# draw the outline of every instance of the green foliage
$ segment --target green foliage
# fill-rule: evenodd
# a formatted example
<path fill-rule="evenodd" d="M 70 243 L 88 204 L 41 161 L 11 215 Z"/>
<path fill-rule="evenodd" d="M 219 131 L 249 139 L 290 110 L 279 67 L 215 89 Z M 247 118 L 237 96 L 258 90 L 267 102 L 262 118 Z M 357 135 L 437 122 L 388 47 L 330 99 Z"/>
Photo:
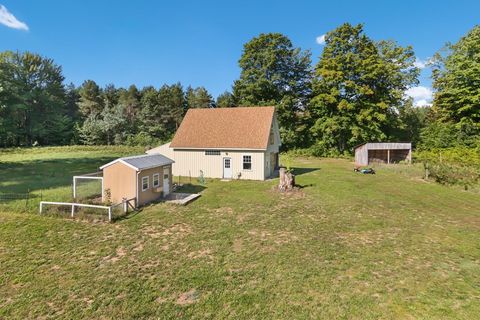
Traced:
<path fill-rule="evenodd" d="M 456 124 L 452 123 L 445 123 L 437 121 L 433 122 L 421 131 L 421 142 L 418 147 L 422 150 L 456 147 L 458 146 L 462 147 L 471 147 L 480 146 L 480 129 L 474 124 L 468 121 L 464 121 Z"/>
<path fill-rule="evenodd" d="M 304 127 L 301 119 L 310 93 L 311 65 L 310 52 L 295 48 L 292 43 L 286 36 L 279 33 L 269 33 L 259 35 L 244 45 L 243 53 L 239 61 L 239 65 L 241 69 L 240 79 L 236 80 L 233 87 L 233 94 L 238 105 L 243 106 L 260 106 L 273 105 L 277 106 L 277 114 L 281 129 L 282 144 L 287 148 L 305 143 Z"/>
<path fill-rule="evenodd" d="M 412 142 L 413 147 L 418 146 L 421 142 L 421 137 L 422 131 L 428 124 L 428 116 L 431 111 L 431 107 L 414 107 L 412 99 L 408 99 L 404 105 L 399 108 L 397 123 L 391 131 L 394 137 L 400 141 L 408 141 Z"/>
<path fill-rule="evenodd" d="M 153 148 L 154 147 L 160 145 L 166 141 L 162 140 L 154 137 L 148 133 L 144 132 L 139 132 L 139 133 L 132 135 L 127 136 L 125 143 L 128 146 L 141 146 Z"/>
<path fill-rule="evenodd" d="M 220 94 L 217 98 L 216 103 L 216 107 L 222 108 L 227 107 L 232 107 L 236 106 L 236 102 L 234 96 L 230 92 L 226 91 L 224 93 Z"/>
<path fill-rule="evenodd" d="M 204 87 L 193 88 L 189 86 L 186 91 L 186 95 L 185 93 L 186 98 L 187 108 L 210 108 L 214 106 L 214 102 L 212 97 Z"/>
<path fill-rule="evenodd" d="M 397 112 L 404 104 L 404 92 L 408 87 L 417 83 L 418 69 L 414 67 L 415 56 L 411 47 L 401 47 L 390 41 L 373 41 L 364 34 L 362 25 L 353 26 L 347 23 L 326 34 L 326 44 L 315 72 L 316 76 L 313 83 L 314 96 L 310 103 L 309 109 L 312 122 L 311 132 L 316 141 L 321 141 L 321 148 L 337 150 L 341 153 L 350 151 L 355 145 L 368 141 L 384 141 L 390 138 L 392 129 L 397 123 Z"/>
<path fill-rule="evenodd" d="M 0 54 L 0 147 L 38 144 L 42 145 L 49 144 L 65 144 L 71 140 L 72 116 L 66 106 L 67 97 L 63 82 L 62 68 L 55 64 L 53 60 L 28 52 L 23 53 L 6 51 Z"/>
<path fill-rule="evenodd" d="M 460 39 L 456 44 L 447 44 L 445 50 L 436 54 L 434 62 L 433 85 L 436 90 L 433 102 L 433 107 L 440 121 L 448 121 L 456 123 L 467 121 L 472 121 L 476 126 L 480 127 L 480 49 L 480 26 L 477 25 L 465 36 Z"/>
<path fill-rule="evenodd" d="M 429 172 L 429 176 L 439 183 L 449 185 L 458 185 L 462 186 L 466 189 L 475 185 L 480 181 L 480 144 L 475 148 L 471 148 L 463 146 L 447 148 L 443 147 L 439 147 L 434 149 L 420 151 L 415 153 L 415 160 L 424 163 L 425 167 Z"/>

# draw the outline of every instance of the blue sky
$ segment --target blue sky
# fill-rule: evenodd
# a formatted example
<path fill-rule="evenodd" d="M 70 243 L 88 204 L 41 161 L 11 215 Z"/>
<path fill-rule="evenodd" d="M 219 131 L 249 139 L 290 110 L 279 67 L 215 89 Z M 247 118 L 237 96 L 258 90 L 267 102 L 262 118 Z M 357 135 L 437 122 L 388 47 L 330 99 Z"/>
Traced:
<path fill-rule="evenodd" d="M 296 46 L 311 50 L 313 61 L 317 61 L 322 49 L 316 38 L 345 22 L 364 23 L 366 34 L 375 39 L 393 39 L 402 45 L 412 45 L 419 61 L 426 61 L 448 41 L 455 42 L 480 20 L 480 2 L 470 1 L 396 1 L 291 1 L 153 1 L 93 1 L 89 0 L 75 1 L 46 0 L 42 1 L 0 0 L 0 50 L 29 50 L 52 58 L 63 67 L 66 81 L 78 85 L 87 79 L 93 79 L 102 86 L 109 83 L 121 86 L 136 84 L 139 88 L 148 85 L 160 86 L 180 81 L 183 85 L 204 86 L 215 96 L 230 88 L 233 82 L 239 75 L 238 60 L 241 54 L 243 44 L 260 33 L 280 32 L 288 36 Z M 431 81 L 429 68 L 422 69 L 420 88 L 413 88 L 410 92 L 419 104 L 429 101 Z"/>

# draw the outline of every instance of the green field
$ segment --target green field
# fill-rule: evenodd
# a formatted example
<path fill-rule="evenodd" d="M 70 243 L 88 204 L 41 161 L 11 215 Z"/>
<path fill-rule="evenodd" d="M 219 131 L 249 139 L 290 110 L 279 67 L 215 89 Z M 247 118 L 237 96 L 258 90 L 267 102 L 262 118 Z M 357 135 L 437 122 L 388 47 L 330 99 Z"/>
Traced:
<path fill-rule="evenodd" d="M 300 190 L 290 194 L 279 194 L 273 190 L 276 180 L 261 182 L 208 180 L 201 198 L 185 207 L 162 204 L 153 205 L 112 224 L 45 216 L 23 212 L 20 204 L 0 204 L 0 318 L 10 319 L 43 318 L 102 318 L 273 319 L 337 319 L 447 318 L 476 319 L 480 313 L 480 199 L 478 194 L 423 181 L 409 172 L 416 169 L 407 166 L 379 167 L 376 175 L 354 174 L 348 160 L 296 158 L 293 162 Z M 26 189 L 41 193 L 45 200 L 69 199 L 72 174 L 90 172 L 115 156 L 142 152 L 138 148 L 61 148 L 13 150 L 0 154 L 0 191 L 21 192 Z"/>

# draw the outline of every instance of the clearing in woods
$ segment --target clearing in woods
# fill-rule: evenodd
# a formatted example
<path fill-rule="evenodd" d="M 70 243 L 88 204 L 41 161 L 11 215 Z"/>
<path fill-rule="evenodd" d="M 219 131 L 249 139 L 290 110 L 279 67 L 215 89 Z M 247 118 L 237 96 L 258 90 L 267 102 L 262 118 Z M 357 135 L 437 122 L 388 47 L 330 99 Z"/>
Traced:
<path fill-rule="evenodd" d="M 480 314 L 480 249 L 478 238 L 480 227 L 480 199 L 476 194 L 421 181 L 403 173 L 409 170 L 379 168 L 376 175 L 353 174 L 349 161 L 328 159 L 295 159 L 296 182 L 305 188 L 291 194 L 278 194 L 271 189 L 279 180 L 262 182 L 248 181 L 222 182 L 209 179 L 201 198 L 185 207 L 159 204 L 146 207 L 140 212 L 112 224 L 96 223 L 23 213 L 17 208 L 0 204 L 0 318 L 224 318 L 241 319 L 264 318 L 453 318 L 474 319 Z M 44 190 L 44 197 L 55 201 L 69 196 L 72 174 L 96 171 L 96 167 L 117 156 L 142 152 L 135 148 L 89 148 L 71 147 L 12 151 L 0 154 L 0 189 L 16 191 L 28 186 L 34 193 L 47 185 L 51 190 Z"/>

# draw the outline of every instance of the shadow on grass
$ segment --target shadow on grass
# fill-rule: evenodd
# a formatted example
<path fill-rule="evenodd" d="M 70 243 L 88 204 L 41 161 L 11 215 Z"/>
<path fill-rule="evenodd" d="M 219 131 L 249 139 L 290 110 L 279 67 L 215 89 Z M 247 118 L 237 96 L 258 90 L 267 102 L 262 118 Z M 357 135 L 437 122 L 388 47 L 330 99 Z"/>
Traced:
<path fill-rule="evenodd" d="M 98 158 L 72 158 L 48 160 L 38 160 L 19 162 L 0 162 L 0 192 L 7 193 L 33 191 L 52 188 L 71 186 L 73 176 L 98 171 L 99 166 L 108 162 L 115 158 L 109 157 L 100 157 Z"/>
<path fill-rule="evenodd" d="M 292 167 L 293 173 L 296 177 L 297 176 L 310 173 L 316 171 L 320 170 L 320 168 L 312 168 Z"/>
<path fill-rule="evenodd" d="M 175 193 L 199 193 L 206 189 L 207 187 L 202 185 L 198 185 L 187 183 L 189 184 L 185 184 L 179 187 L 175 190 Z"/>

